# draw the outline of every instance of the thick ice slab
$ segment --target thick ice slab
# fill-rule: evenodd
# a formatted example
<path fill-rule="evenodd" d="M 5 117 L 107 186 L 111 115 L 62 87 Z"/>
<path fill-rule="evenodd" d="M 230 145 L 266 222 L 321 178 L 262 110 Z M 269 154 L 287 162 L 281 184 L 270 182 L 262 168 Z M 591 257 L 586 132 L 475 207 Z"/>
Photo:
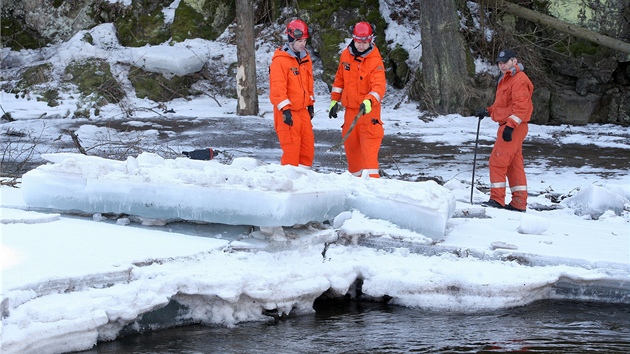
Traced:
<path fill-rule="evenodd" d="M 39 167 L 25 174 L 22 181 L 23 197 L 26 204 L 32 207 L 88 213 L 107 213 L 126 214 L 155 219 L 199 221 L 232 225 L 248 225 L 268 227 L 287 226 L 332 220 L 342 211 L 357 210 L 371 218 L 387 220 L 399 226 L 422 234 L 435 240 L 443 238 L 447 222 L 455 209 L 455 199 L 451 192 L 434 182 L 410 182 L 394 180 L 357 178 L 348 174 L 321 174 L 307 169 L 290 166 L 264 165 L 256 160 L 248 158 L 236 158 L 230 166 L 214 161 L 200 161 L 183 158 L 166 160 L 154 154 L 145 153 L 125 161 L 116 161 L 77 154 L 50 154 L 43 157 L 54 163 Z"/>
<path fill-rule="evenodd" d="M 137 159 L 130 158 L 125 162 L 108 160 L 96 157 L 63 154 L 46 156 L 56 164 L 42 166 L 25 174 L 22 183 L 24 200 L 28 206 L 67 211 L 75 211 L 87 213 L 120 213 L 158 219 L 200 221 L 232 225 L 285 226 L 332 219 L 344 209 L 344 192 L 340 188 L 317 185 L 308 186 L 308 179 L 314 172 L 292 167 L 280 168 L 272 172 L 262 165 L 247 171 L 242 161 L 232 167 L 210 161 L 197 161 L 185 159 L 165 160 L 155 155 L 143 154 Z"/>
<path fill-rule="evenodd" d="M 346 202 L 349 208 L 358 210 L 363 214 L 372 218 L 387 220 L 399 226 L 425 235 L 435 240 L 441 239 L 445 234 L 447 222 L 454 212 L 456 204 L 455 196 L 433 181 L 421 182 L 409 182 L 396 180 L 378 179 L 371 179 L 354 183 L 346 198 Z"/>

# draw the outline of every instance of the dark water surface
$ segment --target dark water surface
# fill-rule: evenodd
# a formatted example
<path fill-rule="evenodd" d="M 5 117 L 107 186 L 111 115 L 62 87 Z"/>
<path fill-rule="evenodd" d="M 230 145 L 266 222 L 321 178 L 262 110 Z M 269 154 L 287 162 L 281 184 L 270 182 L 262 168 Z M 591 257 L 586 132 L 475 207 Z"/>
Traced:
<path fill-rule="evenodd" d="M 113 342 L 102 343 L 83 354 L 128 353 L 407 353 L 499 353 L 504 352 L 559 353 L 630 353 L 630 304 L 609 304 L 544 300 L 519 308 L 472 314 L 453 314 L 400 307 L 379 303 L 354 302 L 317 304 L 315 314 L 293 317 L 265 323 L 242 323 L 233 328 L 194 325 L 123 337 Z"/>
<path fill-rule="evenodd" d="M 173 118 L 156 117 L 141 119 L 148 124 L 130 128 L 125 120 L 62 120 L 54 130 L 75 131 L 84 124 L 114 129 L 120 134 L 157 129 L 162 132 L 173 132 L 177 134 L 160 134 L 159 141 L 138 139 L 130 141 L 128 146 L 113 139 L 110 143 L 97 146 L 86 146 L 92 155 L 123 161 L 129 156 L 135 157 L 141 152 L 154 152 L 165 158 L 184 157 L 179 150 L 179 146 L 191 146 L 195 148 L 213 148 L 217 153 L 216 160 L 228 164 L 236 157 L 252 157 L 267 163 L 279 163 L 281 152 L 276 133 L 269 119 L 227 119 L 222 117 L 198 119 L 181 117 Z M 393 129 L 387 128 L 379 154 L 380 168 L 385 177 L 410 180 L 435 179 L 442 182 L 462 173 L 466 177 L 472 170 L 475 141 L 451 145 L 421 141 L 423 131 Z M 582 174 L 592 174 L 595 179 L 625 176 L 630 168 L 627 148 L 581 144 L 562 144 L 555 138 L 572 134 L 569 126 L 565 131 L 557 133 L 558 137 L 547 139 L 537 138 L 534 133 L 524 142 L 523 151 L 526 166 L 543 172 L 575 168 Z M 315 123 L 315 158 L 313 170 L 324 173 L 344 173 L 347 169 L 345 154 L 341 150 L 329 151 L 331 147 L 340 142 L 342 130 L 319 129 Z M 14 170 L 23 173 L 45 162 L 40 160 L 35 161 L 29 154 L 29 161 L 3 159 L 3 173 L 9 176 Z M 476 167 L 481 171 L 488 169 L 487 163 L 494 141 L 480 137 Z M 44 135 L 34 140 L 8 135 L 3 137 L 8 144 L 19 145 L 20 141 L 43 146 L 50 144 L 50 135 Z M 70 141 L 64 144 L 56 139 L 46 152 L 79 152 Z M 630 143 L 630 135 L 621 128 L 617 135 L 608 137 L 614 141 Z M 461 129 L 469 129 L 470 137 L 474 140 L 474 121 L 463 119 Z M 591 135 L 611 135 L 605 128 L 601 133 L 594 127 Z"/>

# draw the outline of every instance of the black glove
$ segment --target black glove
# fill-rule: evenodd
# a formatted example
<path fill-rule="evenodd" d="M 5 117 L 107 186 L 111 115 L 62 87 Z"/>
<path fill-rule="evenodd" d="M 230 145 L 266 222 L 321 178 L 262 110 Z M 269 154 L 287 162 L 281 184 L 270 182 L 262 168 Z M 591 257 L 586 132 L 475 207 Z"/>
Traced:
<path fill-rule="evenodd" d="M 514 129 L 508 126 L 506 126 L 502 134 L 502 137 L 504 141 L 508 142 L 512 141 L 512 133 Z"/>
<path fill-rule="evenodd" d="M 332 101 L 331 104 L 331 106 L 329 110 L 329 117 L 330 119 L 335 118 L 337 118 L 337 114 L 339 107 L 339 105 L 337 101 Z"/>
<path fill-rule="evenodd" d="M 283 119 L 285 124 L 290 125 L 288 126 L 293 126 L 293 123 L 291 111 L 288 109 L 282 112 L 284 117 Z"/>
<path fill-rule="evenodd" d="M 475 112 L 475 116 L 477 116 L 480 120 L 484 118 L 485 117 L 490 115 L 487 109 L 485 108 L 481 109 L 479 109 Z"/>
<path fill-rule="evenodd" d="M 307 109 L 309 113 L 311 120 L 313 119 L 314 115 L 314 106 L 310 105 L 311 106 L 307 106 Z"/>

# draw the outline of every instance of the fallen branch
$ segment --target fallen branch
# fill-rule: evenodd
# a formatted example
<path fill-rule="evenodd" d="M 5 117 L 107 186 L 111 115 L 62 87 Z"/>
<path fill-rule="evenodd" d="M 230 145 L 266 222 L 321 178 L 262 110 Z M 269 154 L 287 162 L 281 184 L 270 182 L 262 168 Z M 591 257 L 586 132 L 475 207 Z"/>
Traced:
<path fill-rule="evenodd" d="M 68 131 L 68 132 L 72 139 L 75 145 L 82 154 L 87 155 L 87 153 L 85 149 L 82 146 L 78 137 L 74 131 Z"/>
<path fill-rule="evenodd" d="M 349 136 L 353 130 L 355 126 L 362 114 L 361 110 L 359 112 L 355 117 L 351 124 L 349 129 L 345 135 L 340 142 L 327 150 L 328 152 L 333 151 L 337 149 L 342 146 Z"/>
<path fill-rule="evenodd" d="M 614 38 L 574 25 L 558 19 L 526 8 L 509 2 L 504 0 L 486 0 L 486 4 L 491 5 L 493 4 L 514 15 L 535 23 L 539 23 L 557 30 L 595 43 L 605 47 L 610 48 L 630 55 L 630 44 Z"/>

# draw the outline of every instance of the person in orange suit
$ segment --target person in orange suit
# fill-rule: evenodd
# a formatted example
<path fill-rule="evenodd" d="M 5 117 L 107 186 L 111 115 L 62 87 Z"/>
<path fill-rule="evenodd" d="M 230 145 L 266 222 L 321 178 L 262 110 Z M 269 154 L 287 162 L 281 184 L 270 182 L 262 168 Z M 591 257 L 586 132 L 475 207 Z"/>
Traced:
<path fill-rule="evenodd" d="M 275 51 L 269 68 L 270 86 L 270 100 L 274 108 L 274 125 L 282 151 L 281 164 L 299 166 L 311 168 L 314 160 L 314 135 L 311 121 L 314 115 L 314 81 L 311 57 L 305 49 L 309 33 L 308 25 L 299 18 L 288 23 L 286 27 L 287 42 Z"/>
<path fill-rule="evenodd" d="M 490 199 L 481 205 L 491 207 L 502 208 L 514 211 L 525 212 L 527 207 L 527 184 L 522 151 L 522 146 L 528 131 L 528 123 L 533 112 L 532 96 L 533 92 L 533 84 L 525 73 L 523 65 L 519 63 L 514 51 L 508 49 L 500 52 L 496 60 L 501 73 L 497 86 L 495 100 L 491 106 L 477 111 L 476 115 L 481 119 L 487 115 L 499 124 L 496 141 L 489 160 L 490 176 Z M 506 176 L 512 195 L 510 204 L 505 204 L 506 190 Z"/>
<path fill-rule="evenodd" d="M 367 22 L 360 22 L 351 27 L 352 40 L 348 46 L 342 51 L 332 87 L 329 114 L 329 118 L 336 118 L 340 105 L 345 108 L 344 123 L 342 127 L 342 137 L 346 136 L 357 116 L 358 120 L 344 143 L 349 172 L 357 176 L 368 175 L 373 178 L 380 178 L 379 171 L 378 155 L 384 134 L 383 124 L 381 118 L 381 105 L 386 89 L 386 81 L 384 64 L 380 53 L 374 42 L 374 26 Z"/>

